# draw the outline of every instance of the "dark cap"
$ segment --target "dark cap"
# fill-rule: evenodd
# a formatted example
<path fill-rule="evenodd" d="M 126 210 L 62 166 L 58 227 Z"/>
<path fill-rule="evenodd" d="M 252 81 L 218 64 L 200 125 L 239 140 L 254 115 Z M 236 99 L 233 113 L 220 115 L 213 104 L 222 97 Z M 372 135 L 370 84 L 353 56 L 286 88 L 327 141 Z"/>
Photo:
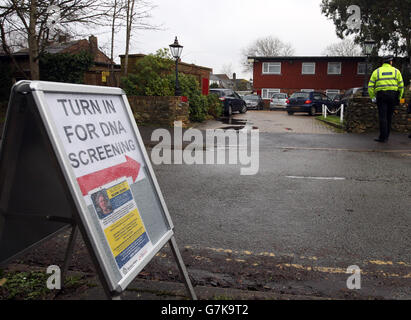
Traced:
<path fill-rule="evenodd" d="M 389 63 L 389 62 L 394 60 L 394 57 L 391 55 L 387 56 L 386 55 L 383 59 L 384 64 L 385 63 Z"/>

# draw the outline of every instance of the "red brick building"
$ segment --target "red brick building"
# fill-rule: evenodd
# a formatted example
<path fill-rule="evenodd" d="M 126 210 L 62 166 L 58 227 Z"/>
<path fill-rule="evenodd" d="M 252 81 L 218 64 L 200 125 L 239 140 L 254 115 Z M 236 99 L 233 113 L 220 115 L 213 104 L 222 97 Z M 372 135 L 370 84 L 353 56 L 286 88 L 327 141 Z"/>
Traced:
<path fill-rule="evenodd" d="M 93 58 L 94 65 L 84 74 L 84 84 L 95 85 L 119 86 L 120 70 L 120 65 L 115 64 L 111 59 L 106 56 L 104 52 L 99 49 L 97 39 L 95 36 L 90 36 L 89 39 L 73 40 L 71 41 L 64 37 L 61 37 L 60 41 L 55 43 L 51 43 L 45 47 L 45 52 L 52 54 L 66 53 L 71 54 L 77 54 L 84 51 L 90 53 Z M 23 75 L 13 63 L 8 55 L 4 54 L 0 54 L 0 63 L 5 63 L 10 64 L 12 71 L 13 82 L 27 78 L 30 79 L 29 53 L 29 49 L 23 49 L 13 54 L 13 56 L 20 68 L 24 73 Z"/>
<path fill-rule="evenodd" d="M 363 86 L 365 74 L 365 57 L 343 57 L 319 56 L 293 57 L 249 57 L 253 62 L 253 89 L 265 99 L 270 99 L 273 93 L 280 92 L 284 92 L 290 94 L 297 91 L 321 91 L 331 96 L 341 93 L 350 88 Z"/>

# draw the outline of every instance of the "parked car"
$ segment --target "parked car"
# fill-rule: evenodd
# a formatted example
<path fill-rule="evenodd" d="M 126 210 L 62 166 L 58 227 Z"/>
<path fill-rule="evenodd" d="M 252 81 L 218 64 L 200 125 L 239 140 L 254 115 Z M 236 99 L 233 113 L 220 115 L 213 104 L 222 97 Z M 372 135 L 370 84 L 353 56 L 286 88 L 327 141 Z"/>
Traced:
<path fill-rule="evenodd" d="M 331 100 L 324 93 L 320 92 L 312 91 L 314 92 L 297 92 L 293 93 L 287 101 L 287 105 L 286 110 L 290 116 L 296 112 L 306 112 L 310 115 L 314 115 L 317 113 L 322 112 L 322 105 L 325 104 L 329 108 L 333 108 L 333 104 Z"/>
<path fill-rule="evenodd" d="M 286 102 L 288 98 L 288 94 L 286 93 L 277 93 L 273 94 L 271 99 L 270 100 L 270 109 L 279 108 L 286 108 L 287 104 Z"/>
<path fill-rule="evenodd" d="M 245 95 L 243 98 L 243 99 L 246 103 L 247 107 L 247 109 L 250 109 L 263 110 L 264 106 L 264 102 L 261 96 L 259 95 L 251 94 L 253 95 Z"/>
<path fill-rule="evenodd" d="M 247 106 L 245 101 L 234 91 L 230 89 L 216 89 L 212 88 L 214 89 L 210 89 L 210 94 L 216 94 L 222 102 L 223 104 L 223 108 L 224 114 L 228 116 L 232 114 L 232 112 L 237 111 L 241 113 L 245 113 L 247 110 Z"/>
<path fill-rule="evenodd" d="M 355 94 L 362 94 L 363 92 L 363 88 L 361 87 L 357 87 L 355 88 L 351 88 L 347 90 L 346 90 L 344 94 L 337 94 L 332 100 L 333 105 L 333 109 L 336 110 L 343 104 L 344 104 L 344 108 L 347 106 L 348 100 L 352 98 Z"/>

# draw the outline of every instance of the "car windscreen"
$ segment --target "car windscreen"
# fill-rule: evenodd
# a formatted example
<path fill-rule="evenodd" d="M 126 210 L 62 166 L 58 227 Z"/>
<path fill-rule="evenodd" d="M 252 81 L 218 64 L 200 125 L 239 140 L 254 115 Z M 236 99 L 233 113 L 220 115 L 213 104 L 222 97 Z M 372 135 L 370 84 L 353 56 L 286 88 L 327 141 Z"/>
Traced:
<path fill-rule="evenodd" d="M 275 94 L 271 97 L 273 98 L 278 99 L 286 99 L 287 98 L 285 94 Z"/>
<path fill-rule="evenodd" d="M 297 93 L 293 93 L 290 97 L 292 99 L 309 99 L 309 96 L 310 94 L 306 92 L 295 92 Z"/>
<path fill-rule="evenodd" d="M 215 94 L 219 97 L 223 97 L 225 95 L 223 91 L 218 91 L 210 90 L 210 94 Z"/>
<path fill-rule="evenodd" d="M 246 100 L 258 100 L 258 96 L 252 95 L 246 95 L 248 96 L 244 96 L 243 99 Z"/>

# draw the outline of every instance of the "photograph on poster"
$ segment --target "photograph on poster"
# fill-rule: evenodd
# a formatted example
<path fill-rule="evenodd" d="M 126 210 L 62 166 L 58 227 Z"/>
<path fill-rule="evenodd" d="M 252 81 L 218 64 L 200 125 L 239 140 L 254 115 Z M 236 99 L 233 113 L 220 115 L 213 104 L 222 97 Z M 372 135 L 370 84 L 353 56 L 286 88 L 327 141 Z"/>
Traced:
<path fill-rule="evenodd" d="M 113 209 L 110 200 L 109 200 L 107 195 L 107 191 L 103 189 L 91 195 L 91 197 L 99 219 L 103 219 L 109 215 L 113 212 Z"/>

